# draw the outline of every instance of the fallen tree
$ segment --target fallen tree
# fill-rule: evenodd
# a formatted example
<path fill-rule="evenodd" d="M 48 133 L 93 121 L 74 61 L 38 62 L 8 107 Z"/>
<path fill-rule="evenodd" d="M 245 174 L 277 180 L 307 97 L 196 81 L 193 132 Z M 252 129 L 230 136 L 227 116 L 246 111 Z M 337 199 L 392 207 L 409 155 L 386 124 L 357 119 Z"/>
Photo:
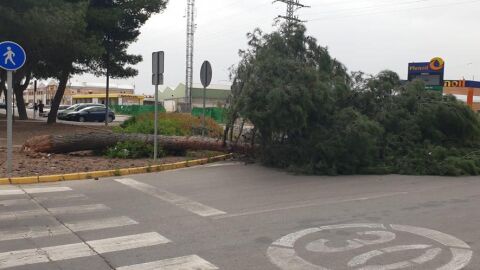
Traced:
<path fill-rule="evenodd" d="M 96 132 L 94 133 L 88 133 L 65 135 L 47 135 L 34 137 L 26 141 L 23 147 L 23 151 L 29 152 L 48 153 L 58 154 L 92 150 L 103 149 L 115 146 L 118 142 L 133 141 L 138 141 L 151 144 L 154 144 L 154 135 L 134 134 L 102 133 Z M 166 150 L 203 150 L 225 152 L 230 152 L 246 154 L 252 151 L 251 145 L 247 144 L 237 144 L 225 143 L 221 140 L 217 139 L 202 137 L 164 136 L 160 135 L 158 138 L 159 145 Z"/>

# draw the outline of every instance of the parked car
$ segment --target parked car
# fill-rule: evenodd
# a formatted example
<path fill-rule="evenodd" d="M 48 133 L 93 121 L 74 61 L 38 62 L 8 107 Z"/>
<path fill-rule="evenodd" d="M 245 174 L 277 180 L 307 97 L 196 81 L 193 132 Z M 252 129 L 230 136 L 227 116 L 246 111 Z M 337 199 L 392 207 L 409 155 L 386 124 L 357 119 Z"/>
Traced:
<path fill-rule="evenodd" d="M 94 107 L 89 107 L 81 109 L 77 111 L 70 112 L 62 118 L 68 121 L 89 122 L 101 122 L 105 121 L 105 112 L 106 108 L 105 107 L 97 106 L 92 106 Z M 110 110 L 108 110 L 108 122 L 113 122 L 115 119 L 115 113 Z"/>
<path fill-rule="evenodd" d="M 69 120 L 65 118 L 69 113 L 76 112 L 89 107 L 101 107 L 105 112 L 105 105 L 101 104 L 79 103 L 81 104 L 76 104 L 64 109 L 65 110 L 59 110 L 57 114 L 57 118 L 61 120 Z"/>
<path fill-rule="evenodd" d="M 6 103 L 0 103 L 0 109 L 6 109 Z"/>

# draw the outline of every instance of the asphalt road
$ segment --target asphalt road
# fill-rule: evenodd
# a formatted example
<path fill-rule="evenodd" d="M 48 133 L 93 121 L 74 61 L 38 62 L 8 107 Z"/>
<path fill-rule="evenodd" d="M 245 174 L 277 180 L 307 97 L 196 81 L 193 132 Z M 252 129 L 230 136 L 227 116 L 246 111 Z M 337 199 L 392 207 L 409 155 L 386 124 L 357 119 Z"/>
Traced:
<path fill-rule="evenodd" d="M 210 270 L 214 269 L 237 270 L 253 269 L 262 270 L 351 270 L 391 270 L 400 269 L 435 270 L 480 269 L 480 182 L 478 178 L 409 177 L 405 176 L 353 176 L 331 177 L 297 176 L 254 165 L 245 166 L 239 163 L 226 162 L 206 166 L 161 173 L 95 181 L 86 181 L 18 187 L 0 187 L 0 269 L 33 270 L 67 269 L 173 270 Z"/>

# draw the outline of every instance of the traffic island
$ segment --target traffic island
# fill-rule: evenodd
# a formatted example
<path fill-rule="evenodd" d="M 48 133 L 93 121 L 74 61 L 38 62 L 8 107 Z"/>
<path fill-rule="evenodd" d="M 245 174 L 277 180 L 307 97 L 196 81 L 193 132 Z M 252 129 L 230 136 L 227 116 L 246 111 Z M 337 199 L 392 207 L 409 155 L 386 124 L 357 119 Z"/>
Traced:
<path fill-rule="evenodd" d="M 52 175 L 22 177 L 0 178 L 0 185 L 21 185 L 30 184 L 47 183 L 67 181 L 83 180 L 87 180 L 131 175 L 140 174 L 153 173 L 184 168 L 198 166 L 230 159 L 233 157 L 233 154 L 226 154 L 212 157 L 192 160 L 188 160 L 179 162 L 142 167 L 118 169 L 101 171 L 84 172 L 76 173 Z"/>

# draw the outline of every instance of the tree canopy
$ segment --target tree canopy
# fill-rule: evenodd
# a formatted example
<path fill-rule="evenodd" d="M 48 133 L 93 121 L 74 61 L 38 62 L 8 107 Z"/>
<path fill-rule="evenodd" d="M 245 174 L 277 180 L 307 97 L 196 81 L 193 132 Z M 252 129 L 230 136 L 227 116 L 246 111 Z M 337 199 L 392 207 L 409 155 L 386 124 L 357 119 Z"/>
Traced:
<path fill-rule="evenodd" d="M 230 124 L 238 117 L 251 121 L 257 131 L 258 157 L 264 164 L 299 172 L 331 175 L 342 174 L 381 173 L 462 175 L 480 173 L 480 144 L 480 120 L 476 113 L 452 96 L 443 96 L 439 93 L 426 91 L 423 82 L 403 84 L 397 74 L 391 71 L 384 71 L 372 77 L 359 72 L 349 74 L 345 66 L 331 56 L 326 48 L 318 45 L 315 39 L 306 35 L 306 29 L 302 24 L 282 25 L 279 30 L 267 35 L 258 30 L 249 35 L 249 49 L 240 52 L 241 60 L 232 72 L 233 84 L 231 105 L 229 109 Z"/>
<path fill-rule="evenodd" d="M 59 82 L 58 90 L 52 103 L 52 108 L 48 119 L 49 123 L 56 121 L 56 114 L 64 93 L 68 80 L 72 75 L 87 72 L 97 75 L 105 75 L 107 66 L 112 77 L 121 78 L 134 76 L 138 73 L 132 66 L 143 60 L 140 56 L 127 53 L 128 46 L 137 40 L 140 33 L 140 28 L 152 15 L 165 9 L 168 0 L 140 0 L 136 1 L 124 0 L 5 0 L 0 3 L 0 39 L 16 41 L 25 47 L 28 57 L 27 65 L 15 74 L 15 93 L 21 119 L 27 118 L 23 97 L 23 93 L 32 78 L 56 78 Z M 0 85 L 4 85 L 4 74 L 1 75 Z"/>

